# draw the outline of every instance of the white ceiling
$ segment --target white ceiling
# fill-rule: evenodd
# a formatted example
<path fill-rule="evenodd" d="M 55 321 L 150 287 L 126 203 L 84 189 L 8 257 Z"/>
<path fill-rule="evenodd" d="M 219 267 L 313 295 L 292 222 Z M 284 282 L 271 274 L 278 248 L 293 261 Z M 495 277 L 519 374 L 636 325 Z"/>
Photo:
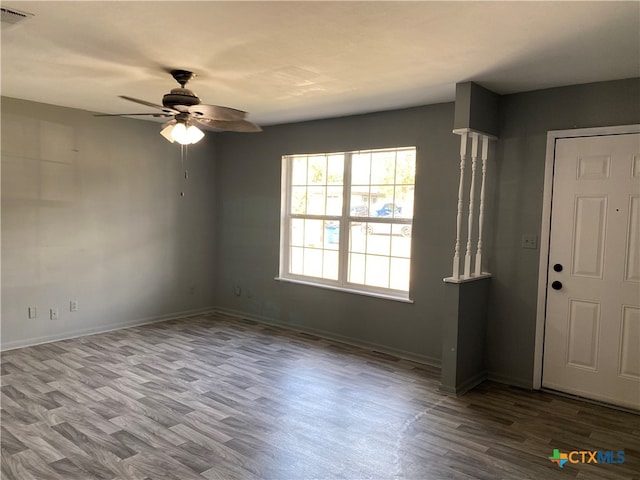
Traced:
<path fill-rule="evenodd" d="M 471 80 L 501 94 L 598 81 L 640 76 L 640 2 L 426 2 L 336 2 L 154 1 L 122 2 L 2 1 L 2 7 L 25 11 L 35 16 L 12 26 L 2 23 L 1 95 L 106 113 L 139 113 L 153 111 L 118 98 L 122 94 L 161 104 L 162 95 L 177 85 L 166 70 L 176 68 L 192 70 L 199 76 L 188 85 L 207 103 L 247 110 L 251 121 L 264 125 L 452 101 L 456 83 Z"/>

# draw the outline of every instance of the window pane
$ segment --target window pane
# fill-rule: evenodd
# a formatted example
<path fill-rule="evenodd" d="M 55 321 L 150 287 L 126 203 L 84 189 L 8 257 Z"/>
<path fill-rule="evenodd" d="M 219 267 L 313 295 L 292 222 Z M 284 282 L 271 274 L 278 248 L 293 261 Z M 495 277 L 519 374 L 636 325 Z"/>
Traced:
<path fill-rule="evenodd" d="M 289 272 L 293 274 L 303 274 L 303 262 L 304 248 L 292 247 L 290 253 Z"/>
<path fill-rule="evenodd" d="M 349 250 L 352 252 L 366 253 L 367 236 L 366 233 L 367 224 L 358 222 L 350 222 L 351 228 L 350 243 Z"/>
<path fill-rule="evenodd" d="M 304 246 L 308 247 L 312 247 L 321 248 L 323 243 L 323 220 L 313 220 L 306 219 L 304 222 Z"/>
<path fill-rule="evenodd" d="M 352 168 L 351 181 L 352 185 L 368 185 L 370 182 L 370 153 L 363 154 L 357 153 L 352 154 Z"/>
<path fill-rule="evenodd" d="M 395 187 L 395 192 L 394 194 L 396 199 L 397 211 L 396 217 L 403 218 L 413 218 L 414 189 L 413 185 L 401 185 Z"/>
<path fill-rule="evenodd" d="M 339 247 L 339 240 L 340 236 L 339 229 L 339 223 L 332 221 L 325 222 L 324 243 L 324 248 L 326 249 L 337 250 Z"/>
<path fill-rule="evenodd" d="M 365 285 L 387 288 L 389 287 L 389 257 L 366 255 L 366 276 Z"/>
<path fill-rule="evenodd" d="M 291 162 L 292 166 L 292 185 L 307 185 L 307 158 L 304 156 L 301 157 L 293 157 Z"/>
<path fill-rule="evenodd" d="M 327 158 L 327 183 L 331 185 L 343 185 L 344 165 L 344 154 L 339 154 L 337 155 L 332 155 Z"/>
<path fill-rule="evenodd" d="M 354 186 L 351 191 L 350 211 L 350 215 L 356 217 L 367 217 L 369 214 L 369 188 L 365 186 Z"/>
<path fill-rule="evenodd" d="M 321 278 L 322 277 L 323 259 L 323 251 L 319 249 L 307 248 L 304 251 L 304 275 L 309 276 Z"/>
<path fill-rule="evenodd" d="M 343 190 L 342 186 L 331 186 L 327 188 L 327 206 L 326 215 L 342 216 L 343 196 Z"/>
<path fill-rule="evenodd" d="M 394 218 L 394 188 L 392 185 L 388 186 L 382 185 L 372 185 L 371 188 L 369 212 L 369 216 L 377 217 Z"/>
<path fill-rule="evenodd" d="M 295 246 L 304 246 L 304 220 L 300 219 L 291 219 L 290 241 L 290 245 Z"/>
<path fill-rule="evenodd" d="M 399 184 L 415 185 L 415 150 L 411 149 L 412 150 L 402 150 L 397 153 L 396 160 L 396 183 Z"/>
<path fill-rule="evenodd" d="M 394 224 L 392 228 L 393 234 L 391 240 L 391 256 L 397 257 L 410 258 L 411 254 L 411 232 L 412 226 L 403 224 Z"/>
<path fill-rule="evenodd" d="M 395 152 L 391 151 L 385 151 L 372 154 L 371 167 L 371 184 L 378 184 L 393 185 L 395 182 Z"/>
<path fill-rule="evenodd" d="M 373 254 L 386 255 L 390 255 L 391 235 L 391 224 L 377 223 L 368 223 L 364 225 L 367 236 L 366 247 L 366 253 Z"/>
<path fill-rule="evenodd" d="M 305 214 L 307 206 L 306 207 L 307 199 L 307 188 L 303 186 L 301 187 L 292 187 L 291 192 L 291 214 Z"/>
<path fill-rule="evenodd" d="M 365 278 L 365 255 L 356 253 L 351 253 L 349 256 L 349 269 L 348 281 L 351 283 L 360 284 L 364 284 Z"/>
<path fill-rule="evenodd" d="M 410 260 L 408 259 L 391 258 L 390 283 L 389 287 L 396 290 L 409 291 L 410 269 Z"/>
<path fill-rule="evenodd" d="M 308 195 L 307 208 L 306 214 L 319 215 L 325 215 L 326 197 L 326 187 L 314 186 L 310 186 L 307 190 Z"/>
<path fill-rule="evenodd" d="M 336 251 L 331 251 L 325 250 L 324 255 L 323 278 L 334 280 L 338 279 L 339 253 Z"/>
<path fill-rule="evenodd" d="M 316 156 L 314 157 L 309 157 L 307 175 L 308 173 L 308 184 L 325 185 L 326 183 L 326 156 Z"/>
<path fill-rule="evenodd" d="M 373 217 L 377 216 L 377 211 L 382 204 L 378 202 L 381 194 L 378 190 L 378 186 L 370 187 L 367 210 L 368 210 L 368 215 Z"/>

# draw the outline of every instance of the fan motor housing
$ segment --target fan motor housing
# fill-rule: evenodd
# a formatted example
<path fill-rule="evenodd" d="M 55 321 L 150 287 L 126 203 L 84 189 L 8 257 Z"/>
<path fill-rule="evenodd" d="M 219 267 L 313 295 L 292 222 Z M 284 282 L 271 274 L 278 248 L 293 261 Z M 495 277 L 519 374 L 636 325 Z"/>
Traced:
<path fill-rule="evenodd" d="M 171 92 L 163 96 L 163 106 L 171 108 L 177 105 L 191 106 L 200 104 L 202 102 L 200 100 L 194 92 L 188 89 L 184 88 L 173 88 Z"/>

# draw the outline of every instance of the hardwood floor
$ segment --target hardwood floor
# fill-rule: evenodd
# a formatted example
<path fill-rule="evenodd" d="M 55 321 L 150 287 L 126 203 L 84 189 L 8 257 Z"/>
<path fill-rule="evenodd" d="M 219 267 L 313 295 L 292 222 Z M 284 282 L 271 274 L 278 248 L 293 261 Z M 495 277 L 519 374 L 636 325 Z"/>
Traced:
<path fill-rule="evenodd" d="M 438 394 L 439 369 L 311 336 L 217 314 L 210 314 L 9 351 L 2 354 L 1 479 L 113 479 L 421 479 L 640 479 L 640 416 L 540 392 L 532 392 L 488 382 L 459 399 Z M 554 448 L 566 453 L 573 450 L 624 451 L 624 464 L 567 464 L 561 469 L 549 460 Z"/>

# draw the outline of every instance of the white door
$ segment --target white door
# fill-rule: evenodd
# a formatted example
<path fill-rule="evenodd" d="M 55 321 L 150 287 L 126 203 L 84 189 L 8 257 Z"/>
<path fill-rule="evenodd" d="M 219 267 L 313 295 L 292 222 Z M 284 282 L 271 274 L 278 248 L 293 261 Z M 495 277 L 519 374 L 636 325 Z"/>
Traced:
<path fill-rule="evenodd" d="M 609 403 L 640 410 L 640 133 L 556 139 L 551 218 L 542 386 Z"/>

